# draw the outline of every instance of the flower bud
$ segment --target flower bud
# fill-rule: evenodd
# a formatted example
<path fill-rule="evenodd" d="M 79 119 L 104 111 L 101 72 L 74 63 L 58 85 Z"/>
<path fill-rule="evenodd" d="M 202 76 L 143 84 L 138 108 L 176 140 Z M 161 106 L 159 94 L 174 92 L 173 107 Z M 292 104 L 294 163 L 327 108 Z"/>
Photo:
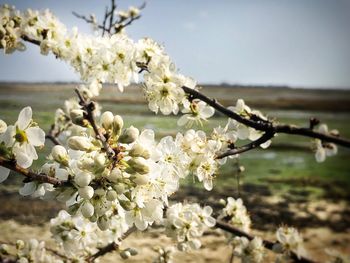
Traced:
<path fill-rule="evenodd" d="M 138 254 L 138 251 L 134 248 L 128 248 L 125 250 L 128 250 L 132 256 L 134 256 Z"/>
<path fill-rule="evenodd" d="M 94 194 L 94 189 L 90 186 L 86 186 L 81 188 L 80 189 L 79 187 L 78 192 L 81 197 L 82 198 L 88 200 L 92 198 Z"/>
<path fill-rule="evenodd" d="M 136 128 L 132 126 L 126 129 L 125 129 L 119 138 L 119 142 L 129 144 L 133 142 L 138 138 L 139 134 L 139 130 Z"/>
<path fill-rule="evenodd" d="M 106 198 L 108 201 L 114 201 L 117 197 L 118 196 L 117 192 L 113 190 L 109 190 L 107 193 Z"/>
<path fill-rule="evenodd" d="M 138 185 L 143 185 L 147 184 L 149 180 L 149 176 L 146 174 L 135 174 L 134 178 L 133 179 L 134 182 Z"/>
<path fill-rule="evenodd" d="M 148 167 L 147 162 L 144 158 L 140 157 L 136 157 L 131 159 L 127 162 L 131 169 L 132 169 L 136 172 L 141 174 L 145 174 L 149 173 L 149 165 Z"/>
<path fill-rule="evenodd" d="M 84 115 L 84 111 L 80 109 L 74 109 L 70 111 L 70 117 L 73 123 L 77 125 L 84 126 L 85 126 Z"/>
<path fill-rule="evenodd" d="M 104 216 L 99 217 L 97 221 L 97 225 L 99 228 L 99 229 L 103 231 L 108 229 L 110 226 L 110 220 L 106 217 L 108 216 L 102 215 Z"/>
<path fill-rule="evenodd" d="M 23 249 L 25 245 L 24 241 L 21 240 L 17 240 L 16 243 L 16 249 L 18 250 L 22 250 Z"/>
<path fill-rule="evenodd" d="M 82 215 L 86 218 L 90 218 L 94 213 L 94 206 L 89 202 L 84 202 L 81 207 L 81 211 Z"/>
<path fill-rule="evenodd" d="M 79 204 L 75 203 L 77 204 L 74 204 L 68 207 L 67 212 L 71 215 L 75 215 L 79 208 Z"/>
<path fill-rule="evenodd" d="M 120 180 L 122 176 L 122 172 L 117 168 L 114 168 L 109 174 L 107 177 L 108 180 L 112 182 L 117 183 L 118 181 L 119 180 Z"/>
<path fill-rule="evenodd" d="M 127 211 L 128 211 L 132 210 L 135 206 L 135 204 L 129 201 L 121 200 L 119 202 L 123 209 Z"/>
<path fill-rule="evenodd" d="M 0 247 L 0 253 L 6 255 L 10 254 L 9 253 L 9 246 L 5 244 L 1 244 Z"/>
<path fill-rule="evenodd" d="M 95 214 L 93 215 L 92 216 L 88 218 L 90 222 L 95 223 L 97 222 L 98 218 Z"/>
<path fill-rule="evenodd" d="M 59 145 L 55 145 L 52 149 L 51 154 L 52 158 L 57 162 L 65 166 L 68 166 L 68 160 L 69 158 L 66 150 L 63 146 Z"/>
<path fill-rule="evenodd" d="M 115 115 L 113 119 L 113 124 L 112 122 L 113 129 L 113 133 L 118 136 L 119 136 L 123 127 L 124 123 L 122 117 L 118 115 Z"/>
<path fill-rule="evenodd" d="M 76 175 L 75 174 L 74 180 L 76 184 L 80 187 L 84 187 L 89 185 L 92 179 L 91 175 L 90 173 L 82 172 L 81 172 Z"/>
<path fill-rule="evenodd" d="M 134 144 L 132 148 L 129 152 L 129 155 L 133 157 L 142 157 L 146 159 L 148 159 L 150 156 L 150 154 L 148 150 L 144 148 L 141 144 L 137 143 L 135 144 Z"/>
<path fill-rule="evenodd" d="M 108 111 L 107 111 L 102 114 L 100 119 L 102 127 L 106 130 L 110 130 L 112 128 L 114 117 L 112 112 Z"/>
<path fill-rule="evenodd" d="M 113 185 L 113 189 L 119 194 L 123 194 L 125 190 L 125 188 L 124 184 L 120 183 Z"/>
<path fill-rule="evenodd" d="M 89 151 L 93 146 L 93 145 L 87 137 L 77 136 L 73 136 L 68 139 L 68 145 L 71 149 L 76 150 L 85 151 Z"/>
<path fill-rule="evenodd" d="M 106 159 L 104 154 L 96 154 L 94 158 L 94 161 L 96 165 L 100 167 L 104 167 Z"/>
<path fill-rule="evenodd" d="M 123 250 L 120 254 L 120 255 L 122 258 L 123 259 L 127 259 L 131 257 L 131 253 L 127 250 Z"/>

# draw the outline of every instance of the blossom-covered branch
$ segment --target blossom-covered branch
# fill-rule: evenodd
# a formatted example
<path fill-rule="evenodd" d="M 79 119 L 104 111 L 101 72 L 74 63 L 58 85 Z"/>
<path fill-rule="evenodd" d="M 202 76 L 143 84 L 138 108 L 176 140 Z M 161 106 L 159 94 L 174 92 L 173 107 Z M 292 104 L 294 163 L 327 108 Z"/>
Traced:
<path fill-rule="evenodd" d="M 7 160 L 0 156 L 0 166 L 2 166 L 8 169 L 16 172 L 24 176 L 29 180 L 27 181 L 37 181 L 43 183 L 48 183 L 53 185 L 57 187 L 57 186 L 61 186 L 65 184 L 66 183 L 55 178 L 49 176 L 45 174 L 37 173 L 34 172 L 22 167 L 18 165 L 15 161 Z"/>
<path fill-rule="evenodd" d="M 309 128 L 305 128 L 287 124 L 276 124 L 270 121 L 262 119 L 258 116 L 254 116 L 249 119 L 225 107 L 216 100 L 210 98 L 196 90 L 189 88 L 184 86 L 183 89 L 191 98 L 195 99 L 199 99 L 205 102 L 214 108 L 219 112 L 236 121 L 254 129 L 272 134 L 282 133 L 294 135 L 299 135 L 319 139 L 324 141 L 334 143 L 346 147 L 350 148 L 350 140 L 334 135 L 327 134 L 315 131 Z"/>
<path fill-rule="evenodd" d="M 244 231 L 236 227 L 232 226 L 233 225 L 220 220 L 216 220 L 216 225 L 214 226 L 232 234 L 239 237 L 244 237 L 251 241 L 255 238 L 255 236 Z M 305 263 L 316 263 L 316 261 L 310 259 L 303 256 L 298 256 L 295 252 L 291 251 L 290 252 L 289 251 L 291 258 L 294 262 Z M 262 243 L 264 247 L 270 250 L 273 250 L 274 248 L 278 243 L 267 240 L 264 239 Z"/>

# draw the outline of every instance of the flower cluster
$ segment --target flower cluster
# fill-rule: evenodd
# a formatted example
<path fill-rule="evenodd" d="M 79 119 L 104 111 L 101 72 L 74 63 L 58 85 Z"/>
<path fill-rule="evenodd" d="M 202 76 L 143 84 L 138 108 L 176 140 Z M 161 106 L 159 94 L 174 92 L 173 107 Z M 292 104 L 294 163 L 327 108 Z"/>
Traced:
<path fill-rule="evenodd" d="M 262 239 L 258 237 L 256 237 L 250 241 L 245 237 L 235 237 L 231 243 L 234 249 L 233 251 L 234 255 L 240 258 L 241 258 L 241 262 L 246 263 L 256 263 L 263 262 L 264 254 L 264 248 Z"/>
<path fill-rule="evenodd" d="M 314 149 L 315 153 L 315 158 L 317 162 L 321 162 L 325 161 L 326 157 L 333 156 L 337 154 L 337 146 L 333 143 L 324 142 L 319 139 L 314 139 L 313 142 L 312 148 Z M 329 134 L 335 136 L 339 135 L 339 131 L 335 130 L 328 131 L 328 126 L 325 124 L 321 124 L 318 128 L 318 132 L 319 132 L 323 134 Z"/>
<path fill-rule="evenodd" d="M 243 202 L 241 198 L 235 199 L 231 197 L 228 197 L 226 206 L 223 208 L 222 212 L 221 217 L 228 219 L 229 223 L 236 227 L 240 228 L 241 229 L 246 232 L 249 232 L 251 223 L 251 221 L 246 208 L 243 204 Z"/>
<path fill-rule="evenodd" d="M 211 216 L 212 212 L 212 208 L 208 206 L 202 208 L 197 204 L 184 204 L 178 203 L 169 207 L 166 214 L 166 220 L 165 224 L 166 228 L 166 233 L 171 237 L 178 243 L 178 249 L 181 251 L 186 251 L 192 249 L 198 249 L 201 245 L 199 238 L 208 227 L 213 227 L 215 224 L 215 219 Z"/>
<path fill-rule="evenodd" d="M 279 253 L 283 253 L 283 257 L 288 257 L 289 256 L 291 251 L 295 252 L 298 257 L 299 257 L 305 254 L 305 250 L 303 246 L 303 239 L 302 237 L 296 229 L 291 227 L 279 227 L 276 232 L 276 237 L 278 242 L 273 248 L 275 252 Z"/>
<path fill-rule="evenodd" d="M 114 217 L 113 220 L 112 225 L 108 231 L 102 231 L 93 223 L 81 216 L 70 216 L 67 212 L 62 210 L 59 213 L 57 217 L 51 220 L 50 225 L 51 225 L 50 230 L 55 240 L 59 246 L 63 248 L 63 253 L 70 258 L 78 261 L 88 257 L 97 252 L 97 247 L 102 247 L 112 242 L 114 242 L 119 245 L 123 234 L 127 231 L 128 227 L 122 217 Z M 136 251 L 130 248 L 125 250 L 119 249 L 122 257 L 127 251 L 131 251 L 131 255 L 135 255 Z"/>
<path fill-rule="evenodd" d="M 174 248 L 172 247 L 167 248 L 159 247 L 155 247 L 153 250 L 157 253 L 157 257 L 153 260 L 153 263 L 173 263 L 173 256 Z"/>
<path fill-rule="evenodd" d="M 229 128 L 237 131 L 237 138 L 241 140 L 250 139 L 248 140 L 254 141 L 258 139 L 262 136 L 263 132 L 247 126 L 232 119 L 229 120 Z M 246 105 L 243 99 L 238 99 L 235 106 L 228 107 L 230 110 L 248 119 L 257 119 L 263 122 L 268 120 L 266 116 L 264 116 L 261 112 L 256 110 L 252 110 L 249 106 Z M 259 146 L 263 148 L 264 149 L 270 146 L 271 142 L 271 140 L 269 140 Z"/>
<path fill-rule="evenodd" d="M 4 52 L 8 54 L 13 52 L 16 50 L 24 50 L 25 48 L 24 44 L 20 40 L 21 35 L 20 24 L 22 19 L 18 11 L 16 11 L 13 7 L 6 5 L 0 6 L 0 49 L 4 49 Z"/>
<path fill-rule="evenodd" d="M 37 124 L 33 121 L 32 116 L 32 109 L 29 107 L 25 107 L 19 114 L 17 122 L 13 125 L 8 126 L 4 121 L 0 120 L 0 156 L 4 157 L 7 160 L 15 160 L 18 165 L 24 168 L 28 168 L 32 165 L 33 161 L 38 159 L 35 147 L 40 147 L 44 146 L 45 140 L 45 134 L 43 130 L 39 128 Z M 0 182 L 6 180 L 9 174 L 9 169 L 3 168 L 5 167 L 0 167 Z"/>
<path fill-rule="evenodd" d="M 0 247 L 0 255 L 6 255 L 11 257 L 15 260 L 9 262 L 30 263 L 28 262 L 47 263 L 47 262 L 54 263 L 63 263 L 62 259 L 51 253 L 45 248 L 45 242 L 41 241 L 41 242 L 35 239 L 31 239 L 25 243 L 23 240 L 17 240 L 13 250 L 8 244 L 2 244 Z"/>

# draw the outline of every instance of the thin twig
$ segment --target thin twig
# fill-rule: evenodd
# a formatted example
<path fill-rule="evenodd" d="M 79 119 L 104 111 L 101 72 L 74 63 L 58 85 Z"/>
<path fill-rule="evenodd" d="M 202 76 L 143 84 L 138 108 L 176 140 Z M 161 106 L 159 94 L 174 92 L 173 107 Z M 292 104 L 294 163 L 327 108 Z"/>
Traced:
<path fill-rule="evenodd" d="M 91 263 L 95 261 L 98 258 L 105 255 L 106 254 L 114 251 L 118 249 L 119 249 L 119 244 L 116 243 L 116 242 L 112 242 L 101 248 L 94 254 L 90 256 L 85 260 L 90 263 Z M 120 242 L 125 239 L 132 233 L 137 229 L 134 227 L 133 227 L 123 234 L 123 235 L 119 240 Z"/>
<path fill-rule="evenodd" d="M 95 21 L 92 21 L 94 20 L 83 15 L 81 15 L 77 13 L 74 11 L 72 11 L 72 14 L 76 17 L 83 20 L 87 23 L 95 25 L 100 29 L 103 29 L 103 26 L 101 25 L 95 24 Z"/>
<path fill-rule="evenodd" d="M 249 240 L 253 240 L 255 236 L 252 235 L 232 226 L 232 225 L 227 223 L 220 220 L 216 220 L 216 227 L 226 231 L 236 236 L 242 237 L 246 237 Z M 291 250 L 290 255 L 291 257 L 294 262 L 305 263 L 314 263 L 317 261 L 314 261 L 305 257 L 301 256 L 299 256 Z M 263 240 L 263 244 L 266 249 L 272 250 L 275 244 L 277 244 L 278 243 L 267 240 Z"/>
<path fill-rule="evenodd" d="M 13 160 L 7 160 L 2 157 L 0 157 L 0 166 L 2 166 L 18 173 L 23 175 L 32 181 L 37 181 L 43 183 L 48 183 L 53 185 L 57 187 L 59 186 L 63 186 L 66 182 L 65 181 L 61 181 L 55 178 L 49 176 L 45 174 L 39 174 L 31 171 L 20 166 Z"/>
<path fill-rule="evenodd" d="M 240 147 L 238 147 L 229 150 L 224 153 L 217 156 L 216 159 L 221 159 L 225 157 L 242 153 L 256 148 L 257 147 L 258 147 L 272 138 L 273 138 L 274 134 L 275 133 L 267 132 L 264 134 L 258 139 Z"/>
<path fill-rule="evenodd" d="M 85 117 L 89 122 L 95 133 L 96 138 L 102 142 L 103 147 L 109 156 L 111 157 L 115 155 L 114 151 L 108 143 L 105 137 L 101 132 L 99 128 L 96 123 L 93 111 L 94 111 L 95 107 L 94 103 L 92 101 L 88 101 L 83 97 L 78 89 L 74 89 L 77 94 L 81 105 L 86 114 Z"/>

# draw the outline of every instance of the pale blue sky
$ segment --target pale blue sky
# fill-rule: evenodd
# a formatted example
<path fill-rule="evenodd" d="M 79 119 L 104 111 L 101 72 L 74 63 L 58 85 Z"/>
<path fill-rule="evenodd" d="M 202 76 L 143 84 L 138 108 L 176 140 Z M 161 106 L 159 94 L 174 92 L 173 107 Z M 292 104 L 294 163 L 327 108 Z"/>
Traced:
<path fill-rule="evenodd" d="M 163 44 L 183 74 L 194 77 L 201 83 L 264 84 L 312 87 L 331 87 L 350 88 L 350 0 L 197 0 L 149 0 L 141 19 L 128 28 L 129 35 L 134 39 L 148 36 Z M 0 54 L 0 81 L 75 81 L 79 78 L 69 67 L 52 56 L 44 57 L 39 54 L 38 48 L 29 44 L 26 52 L 9 55 Z M 20 9 L 31 8 L 49 8 L 69 27 L 78 26 L 81 31 L 90 32 L 89 27 L 70 14 L 73 10 L 85 14 L 94 12 L 98 15 L 103 14 L 104 7 L 110 1 L 94 0 L 27 0 L 8 1 L 0 0 L 0 3 L 10 3 Z M 140 5 L 142 0 L 119 0 L 121 7 L 125 8 L 131 5 Z"/>

